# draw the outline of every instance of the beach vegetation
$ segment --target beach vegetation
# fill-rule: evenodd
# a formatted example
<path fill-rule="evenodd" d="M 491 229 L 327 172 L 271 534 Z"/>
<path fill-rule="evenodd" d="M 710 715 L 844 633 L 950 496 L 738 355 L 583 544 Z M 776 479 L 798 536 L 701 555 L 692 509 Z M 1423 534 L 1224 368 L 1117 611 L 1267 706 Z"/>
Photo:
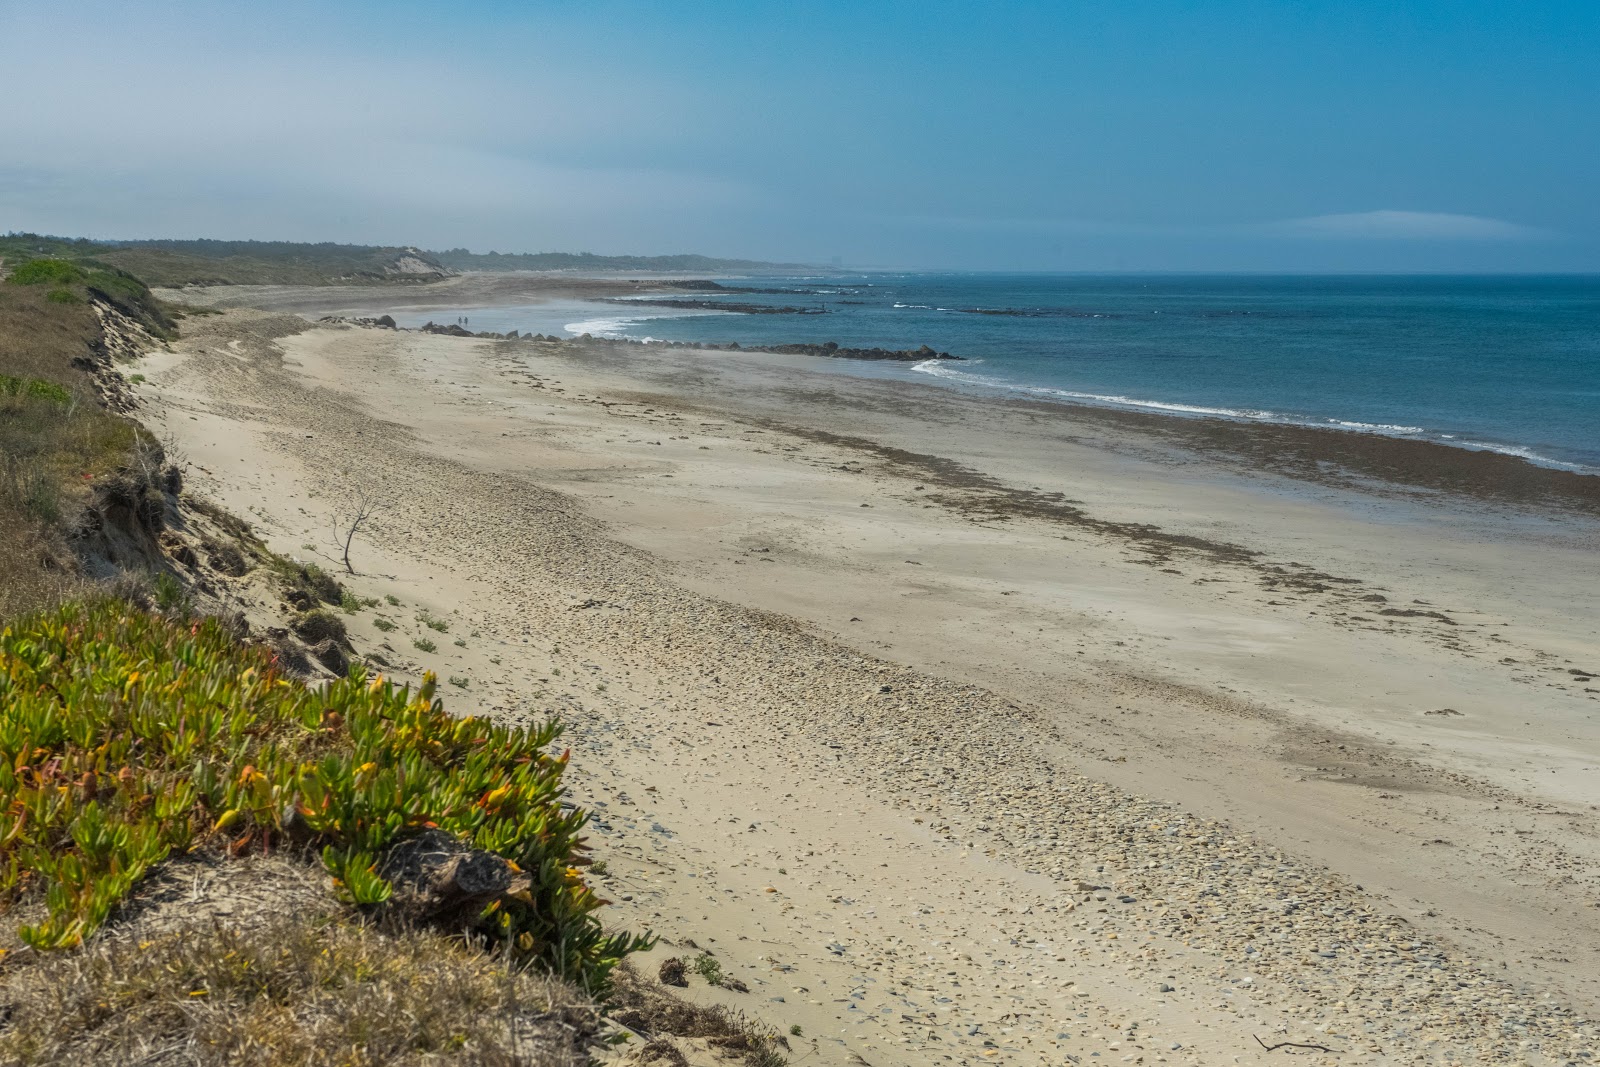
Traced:
<path fill-rule="evenodd" d="M 450 685 L 463 689 L 469 688 L 470 683 L 470 679 L 460 676 L 450 676 L 448 680 Z"/>
<path fill-rule="evenodd" d="M 341 609 L 347 614 L 358 614 L 364 606 L 364 602 L 348 589 L 341 589 L 340 602 Z"/>
<path fill-rule="evenodd" d="M 315 608 L 299 614 L 293 621 L 291 627 L 296 634 L 307 642 L 315 644 L 330 639 L 341 645 L 348 643 L 348 633 L 344 621 L 328 609 Z"/>
<path fill-rule="evenodd" d="M 703 953 L 691 960 L 691 967 L 697 973 L 709 984 L 715 986 L 721 986 L 725 976 L 720 962 L 711 953 Z"/>
<path fill-rule="evenodd" d="M 392 621 L 386 618 L 380 616 L 374 618 L 373 623 L 374 627 L 382 632 L 389 632 L 396 629 L 396 624 Z"/>
<path fill-rule="evenodd" d="M 401 602 L 398 597 L 397 597 L 392 594 L 385 594 L 384 601 L 391 606 L 401 606 Z"/>
<path fill-rule="evenodd" d="M 187 606 L 188 597 L 183 585 L 169 572 L 163 571 L 156 574 L 151 584 L 156 604 L 162 611 L 172 611 Z"/>
<path fill-rule="evenodd" d="M 139 938 L 95 938 L 75 952 L 34 954 L 26 961 L 15 959 L 0 980 L 0 1004 L 8 1023 L 0 1033 L 0 1062 L 25 1067 L 94 1063 L 130 1065 L 142 1060 L 137 1050 L 183 1050 L 183 1059 L 142 1057 L 146 1063 L 179 1062 L 205 1067 L 320 1067 L 324 1065 L 521 1064 L 573 1067 L 586 1063 L 585 1042 L 599 1026 L 599 1012 L 583 992 L 442 931 L 389 929 L 379 924 L 276 916 L 256 922 L 211 927 L 202 913 L 180 927 Z"/>
<path fill-rule="evenodd" d="M 420 611 L 416 617 L 417 621 L 430 629 L 443 633 L 449 630 L 449 622 L 439 618 L 426 611 Z"/>
<path fill-rule="evenodd" d="M 95 312 L 84 304 L 62 304 L 48 300 L 48 277 L 40 284 L 14 284 L 15 270 L 0 287 L 0 621 L 78 593 L 86 583 L 75 563 L 74 539 L 80 526 L 77 520 L 102 485 L 117 478 L 121 470 L 136 466 L 136 424 L 101 405 L 91 363 L 86 357 L 101 334 Z M 56 273 L 55 261 L 46 260 L 46 266 L 22 274 Z"/>
<path fill-rule="evenodd" d="M 431 639 L 423 637 L 413 639 L 413 646 L 418 650 L 427 653 L 431 653 L 437 651 L 437 644 Z"/>
<path fill-rule="evenodd" d="M 11 270 L 6 280 L 15 285 L 44 285 L 61 286 L 83 281 L 86 275 L 84 269 L 67 260 L 54 258 L 38 258 L 26 261 Z"/>
<path fill-rule="evenodd" d="M 104 921 L 152 867 L 172 856 L 203 849 L 231 855 L 298 848 L 318 854 L 341 899 L 369 909 L 388 900 L 392 886 L 378 870 L 387 848 L 426 829 L 442 831 L 507 860 L 530 880 L 526 889 L 487 906 L 474 922 L 474 931 L 515 960 L 532 963 L 592 991 L 604 990 L 613 967 L 649 939 L 604 931 L 595 913 L 602 903 L 583 879 L 585 812 L 563 807 L 565 757 L 548 753 L 561 731 L 555 720 L 520 728 L 446 714 L 430 674 L 416 691 L 368 676 L 361 667 L 317 690 L 285 679 L 271 650 L 241 645 L 218 620 L 170 619 L 110 598 L 25 617 L 0 632 L 0 798 L 9 814 L 0 847 L 0 902 L 41 901 L 36 921 L 22 925 L 18 936 L 37 951 L 75 947 Z"/>

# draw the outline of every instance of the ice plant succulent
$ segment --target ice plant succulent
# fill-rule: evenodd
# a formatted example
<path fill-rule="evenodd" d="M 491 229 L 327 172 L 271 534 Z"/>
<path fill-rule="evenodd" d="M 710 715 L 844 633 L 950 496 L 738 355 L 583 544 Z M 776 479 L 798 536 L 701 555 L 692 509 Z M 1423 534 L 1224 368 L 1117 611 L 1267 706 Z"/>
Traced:
<path fill-rule="evenodd" d="M 648 943 L 644 937 L 605 933 L 595 912 L 604 903 L 583 880 L 586 813 L 562 803 L 566 755 L 550 755 L 560 724 L 508 728 L 480 718 L 455 718 L 444 712 L 431 674 L 416 691 L 365 674 L 361 669 L 316 690 L 283 679 L 268 651 L 241 645 L 213 621 L 178 622 L 108 599 L 27 618 L 0 634 L 0 903 L 42 890 L 48 915 L 20 933 L 36 949 L 74 946 L 103 921 L 149 868 L 175 853 L 210 847 L 236 854 L 293 844 L 318 848 L 341 896 L 355 906 L 381 905 L 392 889 L 376 871 L 384 851 L 410 834 L 437 828 L 509 860 L 532 881 L 513 901 L 492 903 L 480 917 L 482 928 L 514 954 L 596 990 L 622 956 Z"/>

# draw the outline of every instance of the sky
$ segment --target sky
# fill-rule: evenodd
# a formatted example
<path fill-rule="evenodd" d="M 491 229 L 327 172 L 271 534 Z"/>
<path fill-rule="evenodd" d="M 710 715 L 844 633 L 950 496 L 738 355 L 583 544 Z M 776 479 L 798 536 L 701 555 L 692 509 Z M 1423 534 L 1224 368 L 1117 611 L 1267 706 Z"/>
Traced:
<path fill-rule="evenodd" d="M 343 3 L 0 0 L 0 45 L 8 88 L 0 113 L 0 229 L 107 238 L 198 237 L 315 240 L 505 251 L 682 252 L 870 268 L 1102 271 L 1600 271 L 1600 3 L 1233 0 L 727 2 L 574 0 L 351 0 Z"/>

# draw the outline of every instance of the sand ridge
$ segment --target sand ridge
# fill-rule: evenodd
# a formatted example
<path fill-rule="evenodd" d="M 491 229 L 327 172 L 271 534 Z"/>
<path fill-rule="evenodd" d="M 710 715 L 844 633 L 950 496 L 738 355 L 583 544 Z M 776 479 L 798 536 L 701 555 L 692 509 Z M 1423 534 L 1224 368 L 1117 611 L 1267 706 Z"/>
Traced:
<path fill-rule="evenodd" d="M 402 671 L 430 666 L 468 681 L 457 697 L 512 716 L 558 707 L 569 722 L 586 801 L 594 803 L 624 917 L 716 951 L 754 990 L 740 1005 L 808 1035 L 821 1062 L 1053 1062 L 1111 1056 L 1209 1064 L 1266 1057 L 1253 1038 L 1327 1044 L 1342 1062 L 1562 1062 L 1595 1040 L 1562 998 L 1541 999 L 1526 987 L 1536 967 L 1508 977 L 1295 850 L 1108 782 L 1121 767 L 1181 765 L 1188 746 L 1239 744 L 1234 719 L 1271 731 L 1308 728 L 1220 692 L 1196 734 L 1147 728 L 1142 744 L 1127 715 L 1197 698 L 1168 678 L 1133 679 L 1115 659 L 1119 628 L 1081 623 L 1111 722 L 1089 737 L 1015 663 L 982 684 L 962 677 L 973 665 L 920 663 L 882 623 L 800 620 L 846 588 L 864 603 L 921 600 L 940 629 L 985 583 L 933 555 L 963 535 L 980 548 L 996 538 L 958 508 L 920 503 L 904 472 L 872 471 L 894 494 L 855 488 L 848 446 L 781 432 L 768 414 L 671 408 L 648 373 L 604 352 L 538 366 L 496 344 L 348 329 L 323 330 L 240 312 L 195 325 L 175 356 L 150 364 L 152 412 L 201 469 L 195 482 L 254 517 L 280 550 L 317 536 L 329 500 L 358 481 L 385 489 L 397 505 L 375 529 L 360 587 L 445 615 L 467 645 L 430 659 L 396 639 L 384 653 Z M 813 542 L 854 528 L 839 517 L 849 507 L 896 508 L 939 526 L 924 558 L 901 550 L 900 569 L 922 565 L 917 580 L 887 575 L 873 543 L 849 568 Z M 1048 592 L 1012 588 L 995 617 L 1049 616 Z M 721 488 L 695 483 L 693 508 L 650 488 L 700 472 Z M 1320 738 L 1355 762 L 1368 742 L 1324 728 Z M 1441 771 L 1390 757 L 1396 782 Z M 1120 553 L 1077 532 L 1071 554 Z M 1483 783 L 1463 774 L 1461 803 L 1483 804 Z M 1282 623 L 1268 610 L 1258 621 L 1267 644 Z M 734 540 L 717 558 L 684 550 Z M 785 582 L 743 574 L 790 571 Z M 825 494 L 811 478 L 831 466 Z M 675 389 L 694 387 L 675 365 Z M 1045 526 L 1026 514 L 1007 524 Z"/>

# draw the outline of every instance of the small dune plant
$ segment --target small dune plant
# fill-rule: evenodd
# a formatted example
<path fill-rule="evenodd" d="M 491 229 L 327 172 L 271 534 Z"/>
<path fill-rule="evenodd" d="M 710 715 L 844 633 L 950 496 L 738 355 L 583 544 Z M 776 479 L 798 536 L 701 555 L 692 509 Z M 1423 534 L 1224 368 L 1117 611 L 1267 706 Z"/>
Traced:
<path fill-rule="evenodd" d="M 313 691 L 282 676 L 270 650 L 240 645 L 217 621 L 166 618 L 111 599 L 24 618 L 0 634 L 0 906 L 28 898 L 42 901 L 40 920 L 19 930 L 25 943 L 40 950 L 74 947 L 107 918 L 150 869 L 170 856 L 205 848 L 236 855 L 294 847 L 318 853 L 343 900 L 362 909 L 381 906 L 393 889 L 377 871 L 387 848 L 423 830 L 440 829 L 508 860 L 532 881 L 525 892 L 489 905 L 477 918 L 479 931 L 514 957 L 600 991 L 623 956 L 650 943 L 646 937 L 605 933 L 595 912 L 604 904 L 583 879 L 585 812 L 561 806 L 566 756 L 547 752 L 560 733 L 557 722 L 515 728 L 445 713 L 430 675 L 415 692 L 353 668 L 348 676 Z"/>

